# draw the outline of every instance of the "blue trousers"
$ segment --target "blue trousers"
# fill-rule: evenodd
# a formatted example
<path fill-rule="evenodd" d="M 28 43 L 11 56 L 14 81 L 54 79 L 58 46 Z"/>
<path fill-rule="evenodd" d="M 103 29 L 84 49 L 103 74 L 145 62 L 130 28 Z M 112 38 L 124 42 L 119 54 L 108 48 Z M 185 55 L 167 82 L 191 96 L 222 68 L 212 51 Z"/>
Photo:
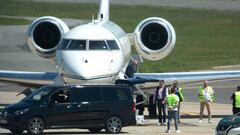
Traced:
<path fill-rule="evenodd" d="M 162 105 L 162 100 L 157 100 L 158 111 L 158 115 L 159 123 L 165 123 L 166 121 L 166 107 L 165 103 L 163 104 Z"/>
<path fill-rule="evenodd" d="M 173 117 L 175 125 L 175 129 L 178 130 L 178 117 L 177 119 L 178 115 L 178 111 L 168 111 L 168 125 L 167 129 L 170 130 L 171 120 Z"/>

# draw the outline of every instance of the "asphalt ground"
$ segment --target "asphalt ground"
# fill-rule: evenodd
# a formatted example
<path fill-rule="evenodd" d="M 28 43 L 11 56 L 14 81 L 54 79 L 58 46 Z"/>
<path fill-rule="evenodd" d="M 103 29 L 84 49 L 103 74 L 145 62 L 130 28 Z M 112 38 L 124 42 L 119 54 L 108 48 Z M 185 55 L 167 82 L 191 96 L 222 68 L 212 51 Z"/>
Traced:
<path fill-rule="evenodd" d="M 29 49 L 26 44 L 27 40 L 26 35 L 27 26 L 0 26 L 0 68 L 1 70 L 34 71 L 47 71 L 56 72 L 55 65 L 46 60 L 39 57 L 33 54 Z M 208 82 L 213 88 L 215 92 L 215 102 L 219 103 L 230 104 L 231 102 L 230 97 L 235 90 L 238 84 L 240 86 L 239 79 L 229 79 L 231 80 L 215 81 Z M 203 84 L 199 83 L 195 83 L 183 84 L 180 82 L 179 86 L 182 87 L 185 97 L 185 101 L 190 102 L 198 102 L 197 95 L 198 88 Z M 235 66 L 219 67 L 211 70 L 231 70 L 240 69 L 239 65 Z M 12 90 L 12 89 L 16 90 L 18 88 L 13 87 L 12 85 L 8 85 L 2 84 L 0 90 Z M 153 94 L 154 89 L 150 89 L 146 91 Z"/>
<path fill-rule="evenodd" d="M 216 126 L 218 122 L 221 119 L 217 118 L 213 118 L 213 123 L 207 123 L 207 121 L 203 121 L 203 123 L 199 124 L 198 123 L 198 119 L 182 119 L 182 123 L 179 126 L 179 127 L 182 132 L 181 134 L 184 135 L 214 135 Z M 155 119 L 149 119 L 145 121 L 145 125 L 139 126 L 134 126 L 124 127 L 122 130 L 119 135 L 161 135 L 165 134 L 168 135 L 165 132 L 167 128 L 166 126 L 156 126 L 157 122 L 157 120 Z M 45 130 L 44 133 L 46 135 L 67 135 L 86 134 L 91 134 L 87 131 L 89 130 L 77 129 L 63 129 L 59 130 Z M 12 135 L 8 130 L 2 129 L 0 127 L 0 134 L 3 135 Z M 171 124 L 171 135 L 175 135 L 175 129 L 173 124 Z M 103 131 L 97 134 L 107 134 L 104 129 Z M 26 135 L 27 134 L 26 132 L 22 135 Z"/>
<path fill-rule="evenodd" d="M 184 135 L 212 135 L 215 133 L 215 129 L 218 122 L 222 117 L 227 115 L 231 115 L 231 104 L 214 103 L 213 102 L 211 106 L 213 117 L 213 123 L 207 123 L 207 118 L 204 118 L 203 122 L 202 124 L 198 124 L 199 110 L 199 103 L 197 102 L 183 102 L 181 105 L 181 124 L 179 125 L 180 129 Z M 145 108 L 145 118 L 144 125 L 136 126 L 132 126 L 126 127 L 122 129 L 121 135 L 129 135 L 127 134 L 136 135 L 154 135 L 165 134 L 166 127 L 164 126 L 156 126 L 157 122 L 158 122 L 157 118 L 152 118 L 147 117 L 148 113 L 147 108 Z M 20 100 L 25 97 L 23 95 L 17 96 L 15 95 L 19 92 L 25 88 L 23 87 L 15 86 L 11 85 L 7 85 L 2 83 L 0 85 L 0 104 L 1 109 L 4 105 L 14 103 Z M 65 135 L 86 134 L 91 134 L 87 131 L 89 130 L 77 129 L 64 129 L 60 130 L 46 130 L 43 134 L 50 135 Z M 2 129 L 0 127 L 0 134 L 3 135 L 11 135 L 11 134 L 8 130 Z M 186 100 L 188 99 L 188 94 L 189 94 L 191 90 L 185 90 L 184 92 Z M 175 134 L 174 126 L 172 123 L 171 127 L 172 131 L 171 129 L 173 135 Z M 225 81 L 226 85 L 229 84 L 233 84 L 231 83 L 235 81 L 228 81 L 228 83 L 226 82 Z M 188 89 L 189 88 L 193 90 L 195 85 L 192 87 L 189 86 L 191 84 L 188 84 Z M 105 134 L 107 133 L 103 130 L 100 134 Z M 206 109 L 204 113 L 206 116 Z M 230 90 L 233 87 L 229 87 Z M 189 97 L 190 100 L 193 97 Z"/>
<path fill-rule="evenodd" d="M 213 117 L 221 117 L 232 114 L 232 107 L 230 97 L 235 90 L 236 86 L 237 84 L 238 86 L 239 79 L 233 79 L 229 80 L 220 80 L 211 82 L 210 80 L 209 84 L 212 85 L 215 91 L 215 99 L 213 103 L 212 104 L 212 111 Z M 181 113 L 184 118 L 195 118 L 199 116 L 199 104 L 197 96 L 198 88 L 201 84 L 202 83 L 193 83 L 189 84 L 180 84 L 180 85 L 183 89 L 185 100 L 185 101 L 181 103 Z M 24 87 L 14 85 L 1 83 L 0 86 L 0 109 L 5 107 L 4 106 L 6 105 L 18 102 L 20 100 L 25 97 L 23 95 L 17 96 L 16 95 L 20 92 L 26 88 Z M 146 92 L 153 93 L 155 89 L 148 89 L 150 90 L 144 92 Z M 145 115 L 148 116 L 148 112 L 146 107 L 145 110 Z"/>
<path fill-rule="evenodd" d="M 26 36 L 27 28 L 26 24 L 21 26 L 0 26 L 0 69 L 3 70 L 9 70 L 38 71 L 54 71 L 55 69 L 55 65 L 33 54 L 30 50 L 26 44 L 27 44 L 27 38 Z"/>
<path fill-rule="evenodd" d="M 181 103 L 181 124 L 179 125 L 180 129 L 184 135 L 213 135 L 217 124 L 221 118 L 227 115 L 231 115 L 231 104 L 212 103 L 211 107 L 213 116 L 213 123 L 208 123 L 205 117 L 202 124 L 198 124 L 199 110 L 199 102 L 188 102 L 190 101 Z M 166 126 L 156 126 L 157 122 L 158 122 L 157 118 L 152 118 L 147 117 L 148 113 L 147 108 L 145 108 L 145 120 L 144 125 L 136 126 L 131 126 L 123 128 L 121 135 L 129 135 L 127 134 L 136 135 L 145 135 L 143 134 L 154 135 L 165 134 Z M 9 85 L 3 84 L 5 83 L 0 83 L 0 110 L 7 104 L 15 103 L 25 97 L 22 95 L 16 97 L 17 93 L 24 89 L 24 87 Z M 61 130 L 46 130 L 43 134 L 50 135 L 65 135 L 86 134 L 90 134 L 88 130 L 78 129 L 63 129 Z M 192 93 L 190 89 L 195 89 L 195 84 L 188 84 L 181 87 L 189 88 L 189 90 L 185 90 L 184 92 L 186 100 L 188 99 L 189 93 Z M 0 135 L 11 135 L 11 133 L 7 130 L 0 128 Z M 224 85 L 228 86 L 238 80 L 228 80 L 226 83 L 224 80 Z M 175 134 L 174 126 L 172 123 L 171 130 L 173 135 Z M 104 130 L 100 134 L 107 134 Z M 217 82 L 213 83 L 219 84 L 223 81 Z M 206 116 L 206 109 L 204 113 Z M 233 87 L 229 87 L 230 90 Z M 190 100 L 193 97 L 189 97 Z M 221 91 L 221 89 L 218 90 Z"/>
<path fill-rule="evenodd" d="M 24 47 L 27 40 L 25 35 L 27 26 L 0 26 L 0 69 L 11 70 L 18 70 L 41 71 L 55 71 L 55 66 L 49 62 L 38 57 L 32 54 L 29 49 Z M 179 84 L 183 89 L 186 103 L 185 101 L 182 105 L 182 115 L 187 116 L 192 119 L 183 118 L 180 127 L 182 134 L 187 135 L 213 135 L 216 125 L 220 118 L 214 118 L 214 124 L 208 124 L 205 119 L 204 124 L 198 124 L 197 121 L 199 106 L 197 99 L 197 91 L 201 83 L 192 83 L 190 84 Z M 150 5 L 179 7 L 202 8 L 222 10 L 240 10 L 240 1 L 238 0 L 168 0 L 113 0 L 110 1 L 114 4 L 139 5 Z M 215 81 L 209 83 L 212 85 L 215 92 L 215 102 L 212 106 L 213 115 L 217 116 L 226 115 L 231 115 L 231 102 L 230 98 L 231 94 L 235 91 L 237 85 L 239 85 L 239 79 L 232 79 L 234 80 Z M 145 126 L 132 126 L 124 128 L 122 134 L 149 134 L 153 135 L 158 134 L 164 134 L 166 127 L 156 127 L 157 119 L 147 119 Z M 14 86 L 12 85 L 0 84 L 0 108 L 3 105 L 13 103 L 19 101 L 23 96 L 16 97 L 16 93 L 24 89 L 24 87 Z M 90 134 L 85 130 L 74 129 L 72 130 L 47 130 L 45 134 L 69 134 Z M 72 2 L 94 2 L 94 0 L 59 0 L 57 1 Z M 0 129 L 0 135 L 9 135 L 11 134 L 8 130 Z M 150 88 L 149 92 L 153 92 L 155 90 Z M 47 0 L 50 2 L 54 2 L 56 0 Z M 99 134 L 106 134 L 103 132 Z"/>

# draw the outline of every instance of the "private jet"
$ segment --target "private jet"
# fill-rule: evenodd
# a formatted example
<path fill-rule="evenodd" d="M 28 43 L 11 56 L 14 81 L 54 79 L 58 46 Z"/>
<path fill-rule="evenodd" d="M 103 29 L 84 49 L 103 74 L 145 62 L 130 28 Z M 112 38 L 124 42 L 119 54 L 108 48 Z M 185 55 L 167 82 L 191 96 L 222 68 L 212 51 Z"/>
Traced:
<path fill-rule="evenodd" d="M 22 84 L 33 84 L 37 85 L 52 84 L 113 84 L 118 79 L 126 79 L 126 70 L 131 62 L 131 46 L 134 46 L 140 56 L 148 60 L 156 61 L 165 58 L 174 49 L 176 41 L 176 33 L 171 23 L 164 19 L 159 17 L 150 17 L 143 20 L 137 25 L 133 33 L 127 33 L 119 26 L 115 23 L 109 20 L 109 0 L 99 0 L 99 8 L 98 17 L 87 23 L 82 24 L 71 29 L 60 19 L 52 16 L 43 16 L 33 21 L 30 25 L 27 32 L 28 38 L 28 44 L 33 53 L 41 57 L 50 61 L 56 65 L 56 72 L 39 72 L 17 71 L 12 71 L 0 70 L 0 81 L 16 82 Z M 192 81 L 208 79 L 216 79 L 240 77 L 240 71 L 207 71 L 203 72 L 184 72 L 162 73 L 135 73 L 133 78 L 153 79 L 171 81 L 175 80 L 186 81 Z"/>

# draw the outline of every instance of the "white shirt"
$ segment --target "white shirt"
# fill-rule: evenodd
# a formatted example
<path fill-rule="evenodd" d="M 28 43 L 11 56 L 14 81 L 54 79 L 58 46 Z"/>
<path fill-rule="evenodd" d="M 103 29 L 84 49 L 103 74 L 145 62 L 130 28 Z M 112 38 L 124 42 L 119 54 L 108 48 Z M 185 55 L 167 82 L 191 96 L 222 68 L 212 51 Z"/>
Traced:
<path fill-rule="evenodd" d="M 159 88 L 158 95 L 157 94 L 157 99 L 162 99 L 162 95 L 163 97 L 162 93 L 164 86 L 161 88 Z M 166 88 L 166 97 L 168 94 L 168 88 Z"/>
<path fill-rule="evenodd" d="M 207 87 L 204 89 L 203 96 L 205 101 L 209 101 L 212 102 L 211 99 L 212 101 L 211 97 L 209 87 Z M 199 92 L 200 94 L 200 89 Z M 214 92 L 213 90 L 213 92 L 212 95 Z"/>
<path fill-rule="evenodd" d="M 178 111 L 178 107 L 174 107 L 173 110 L 174 111 Z M 177 99 L 177 102 L 179 102 L 179 96 Z"/>

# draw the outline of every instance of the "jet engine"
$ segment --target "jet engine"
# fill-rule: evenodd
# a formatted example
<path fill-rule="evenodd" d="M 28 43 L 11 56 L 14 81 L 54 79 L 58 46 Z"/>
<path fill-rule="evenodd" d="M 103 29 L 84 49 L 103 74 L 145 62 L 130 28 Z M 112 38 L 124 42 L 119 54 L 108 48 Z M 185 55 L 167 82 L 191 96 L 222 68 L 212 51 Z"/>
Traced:
<path fill-rule="evenodd" d="M 58 18 L 50 16 L 43 16 L 45 17 L 41 17 L 33 21 L 29 27 L 28 30 L 27 35 L 28 33 L 28 44 L 33 53 L 34 53 L 43 58 L 53 60 L 55 56 L 55 52 L 58 45 L 64 33 L 68 32 L 69 30 L 68 26 L 61 20 Z"/>
<path fill-rule="evenodd" d="M 174 29 L 172 25 L 166 20 L 162 18 L 154 17 L 150 17 L 140 22 L 138 25 L 135 29 L 135 35 L 136 33 L 135 40 L 135 47 L 139 54 L 145 58 L 145 59 L 152 60 L 158 60 L 162 59 L 168 55 L 173 49 L 175 45 L 176 39 L 176 34 Z"/>

